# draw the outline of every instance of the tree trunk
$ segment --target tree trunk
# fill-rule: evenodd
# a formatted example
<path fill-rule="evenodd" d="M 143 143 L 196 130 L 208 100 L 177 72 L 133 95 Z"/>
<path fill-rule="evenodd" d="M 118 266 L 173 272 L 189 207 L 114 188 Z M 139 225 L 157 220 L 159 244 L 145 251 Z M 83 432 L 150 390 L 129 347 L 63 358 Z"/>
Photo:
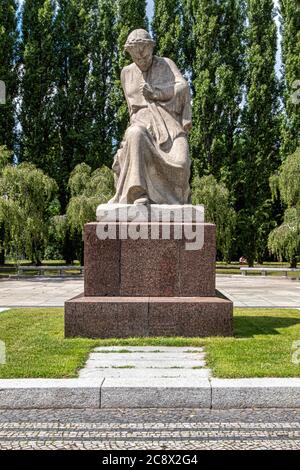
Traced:
<path fill-rule="evenodd" d="M 5 233 L 5 229 L 4 224 L 1 224 L 0 227 L 0 265 L 4 265 L 5 263 L 5 252 L 4 245 Z"/>
<path fill-rule="evenodd" d="M 254 258 L 252 257 L 246 256 L 248 262 L 248 266 L 250 267 L 254 267 Z"/>
<path fill-rule="evenodd" d="M 0 249 L 0 265 L 4 265 L 5 263 L 5 251 L 4 249 Z"/>
<path fill-rule="evenodd" d="M 84 266 L 84 243 L 82 242 L 81 246 L 80 261 L 81 266 Z"/>
<path fill-rule="evenodd" d="M 63 253 L 64 259 L 66 263 L 66 265 L 70 265 L 73 264 L 74 256 L 74 250 L 73 241 L 71 238 L 69 230 L 67 230 L 66 233 L 64 242 Z"/>
<path fill-rule="evenodd" d="M 296 268 L 297 266 L 297 258 L 295 257 L 291 259 L 290 262 L 290 268 Z"/>

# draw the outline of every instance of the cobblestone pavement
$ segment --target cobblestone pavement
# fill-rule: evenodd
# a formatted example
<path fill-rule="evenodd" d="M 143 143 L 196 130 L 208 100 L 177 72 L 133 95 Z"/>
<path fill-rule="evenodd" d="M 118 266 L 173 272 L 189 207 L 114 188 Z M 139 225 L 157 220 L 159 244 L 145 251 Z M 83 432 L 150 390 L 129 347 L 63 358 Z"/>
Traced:
<path fill-rule="evenodd" d="M 239 449 L 300 449 L 300 410 L 277 410 L 273 409 L 263 410 L 209 410 L 189 409 L 175 410 L 157 409 L 123 410 L 0 410 L 0 449 L 68 449 L 135 450 L 139 449 L 164 450 Z"/>
<path fill-rule="evenodd" d="M 217 288 L 233 301 L 236 307 L 286 307 L 295 308 L 300 307 L 300 281 L 282 278 L 255 276 L 242 276 L 238 275 L 226 276 L 217 276 Z M 62 307 L 65 301 L 83 292 L 83 279 L 69 279 L 57 278 L 59 279 L 39 278 L 41 279 L 0 280 L 0 307 L 29 307 L 40 306 L 51 307 L 55 306 Z"/>

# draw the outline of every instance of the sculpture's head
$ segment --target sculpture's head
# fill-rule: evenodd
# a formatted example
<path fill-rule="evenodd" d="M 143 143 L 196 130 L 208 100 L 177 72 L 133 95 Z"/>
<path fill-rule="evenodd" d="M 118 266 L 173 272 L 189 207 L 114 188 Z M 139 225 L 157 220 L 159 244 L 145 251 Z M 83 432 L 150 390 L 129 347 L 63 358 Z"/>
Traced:
<path fill-rule="evenodd" d="M 132 59 L 140 69 L 141 71 L 146 72 L 150 67 L 152 63 L 154 46 L 155 46 L 155 42 L 147 31 L 143 29 L 136 29 L 130 33 L 128 37 L 124 47 L 125 51 L 129 53 Z"/>

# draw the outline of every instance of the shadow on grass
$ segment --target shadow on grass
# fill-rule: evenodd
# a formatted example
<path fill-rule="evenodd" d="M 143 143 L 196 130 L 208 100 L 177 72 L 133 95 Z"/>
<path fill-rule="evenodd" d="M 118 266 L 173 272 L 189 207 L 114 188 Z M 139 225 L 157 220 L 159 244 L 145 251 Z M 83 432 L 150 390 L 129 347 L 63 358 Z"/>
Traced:
<path fill-rule="evenodd" d="M 277 329 L 286 328 L 299 324 L 300 324 L 300 318 L 287 317 L 267 316 L 239 316 L 234 318 L 234 336 L 238 338 L 248 337 L 252 337 L 256 335 L 277 335 L 281 333 Z"/>

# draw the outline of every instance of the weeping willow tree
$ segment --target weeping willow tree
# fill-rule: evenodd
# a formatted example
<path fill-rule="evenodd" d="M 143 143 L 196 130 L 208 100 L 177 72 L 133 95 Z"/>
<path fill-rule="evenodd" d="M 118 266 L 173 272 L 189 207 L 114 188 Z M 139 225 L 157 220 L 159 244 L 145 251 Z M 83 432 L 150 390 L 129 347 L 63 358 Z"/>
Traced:
<path fill-rule="evenodd" d="M 0 175 L 4 168 L 9 162 L 11 158 L 12 152 L 9 151 L 6 146 L 0 146 Z"/>
<path fill-rule="evenodd" d="M 194 176 L 191 186 L 192 190 L 192 204 L 203 204 L 205 207 L 205 221 L 211 223 L 215 223 L 217 228 L 217 248 L 226 262 L 230 261 L 230 253 L 233 240 L 233 236 L 236 220 L 236 214 L 230 203 L 230 195 L 228 190 L 223 183 L 218 183 L 212 174 L 204 177 Z"/>
<path fill-rule="evenodd" d="M 269 235 L 268 244 L 269 249 L 279 260 L 286 259 L 290 262 L 291 267 L 296 267 L 298 259 L 300 255 L 300 146 L 295 152 L 286 159 L 279 169 L 278 173 L 270 178 L 270 183 L 273 199 L 280 197 L 282 204 L 286 207 L 282 224 L 274 229 Z"/>
<path fill-rule="evenodd" d="M 7 236 L 6 229 L 8 224 L 8 220 L 12 222 L 11 226 L 11 230 L 14 230 L 18 221 L 18 215 L 17 207 L 7 198 L 7 194 L 3 189 L 0 193 L 0 264 L 4 266 L 5 260 L 5 253 L 7 246 Z M 8 164 L 11 159 L 12 152 L 9 151 L 6 146 L 0 146 L 0 183 L 1 185 L 3 171 Z"/>
<path fill-rule="evenodd" d="M 80 238 L 79 248 L 77 251 L 78 257 L 83 265 L 83 230 L 85 224 L 95 220 L 96 209 L 99 204 L 107 202 L 114 195 L 114 181 L 113 172 L 108 167 L 104 166 L 92 172 L 91 168 L 87 164 L 83 163 L 76 166 L 70 176 L 69 183 L 69 188 L 71 196 L 67 209 L 66 218 L 66 229 L 69 229 L 73 237 Z"/>
<path fill-rule="evenodd" d="M 55 181 L 46 175 L 32 164 L 28 163 L 23 163 L 19 165 L 6 165 L 2 170 L 0 176 L 0 226 L 3 222 L 5 235 L 4 240 L 4 247 L 18 258 L 23 255 L 32 260 L 33 263 L 40 264 L 48 240 L 49 228 L 49 223 L 54 206 L 58 205 L 57 198 L 58 187 Z"/>

